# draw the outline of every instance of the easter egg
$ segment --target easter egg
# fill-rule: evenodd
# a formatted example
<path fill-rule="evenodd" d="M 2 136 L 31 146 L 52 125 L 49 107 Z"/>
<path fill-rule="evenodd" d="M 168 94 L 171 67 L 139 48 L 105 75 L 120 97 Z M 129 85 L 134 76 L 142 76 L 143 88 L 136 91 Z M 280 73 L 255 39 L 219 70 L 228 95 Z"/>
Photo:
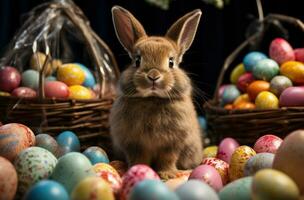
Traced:
<path fill-rule="evenodd" d="M 11 94 L 7 92 L 4 92 L 0 91 L 0 96 L 11 96 Z"/>
<path fill-rule="evenodd" d="M 224 106 L 224 109 L 229 110 L 235 109 L 234 108 L 233 104 L 227 104 Z"/>
<path fill-rule="evenodd" d="M 285 174 L 277 170 L 269 169 L 265 169 L 256 173 L 254 177 L 253 176 L 252 187 L 252 199 L 255 200 L 265 199 L 286 200 L 298 200 L 300 195 L 299 190 L 297 186 L 293 180 Z"/>
<path fill-rule="evenodd" d="M 243 94 L 238 97 L 234 100 L 233 105 L 236 106 L 241 103 L 244 102 L 250 102 L 250 101 L 249 97 L 247 93 Z"/>
<path fill-rule="evenodd" d="M 261 137 L 255 142 L 253 149 L 257 152 L 255 153 L 265 153 L 263 152 L 271 153 L 275 154 L 280 146 L 283 140 L 280 138 L 274 135 L 265 135 Z"/>
<path fill-rule="evenodd" d="M 235 106 L 234 105 L 234 109 L 255 109 L 256 107 L 257 106 L 253 103 L 249 102 L 241 102 Z"/>
<path fill-rule="evenodd" d="M 15 157 L 23 150 L 31 146 L 35 145 L 35 136 L 33 132 L 26 126 L 21 124 L 15 123 L 11 123 L 0 126 L 0 156 L 4 157 L 11 161 L 11 162 L 14 161 Z"/>
<path fill-rule="evenodd" d="M 229 164 L 230 162 L 231 157 L 233 153 L 239 146 L 239 144 L 235 139 L 231 138 L 224 138 L 220 143 L 218 148 L 218 152 L 216 157 L 224 161 Z"/>
<path fill-rule="evenodd" d="M 203 153 L 203 158 L 214 157 L 216 157 L 218 150 L 218 146 L 211 146 L 204 148 Z"/>
<path fill-rule="evenodd" d="M 21 98 L 33 98 L 37 97 L 37 95 L 36 91 L 30 88 L 26 87 L 19 87 L 15 89 L 14 89 L 11 94 L 13 96 L 15 96 Z"/>
<path fill-rule="evenodd" d="M 120 176 L 123 176 L 124 174 L 128 169 L 128 167 L 126 163 L 122 161 L 116 160 L 112 161 L 109 163 L 115 170 L 116 168 L 116 170 Z"/>
<path fill-rule="evenodd" d="M 270 59 L 261 59 L 263 60 L 259 60 L 253 68 L 252 71 L 255 78 L 261 80 L 270 81 L 274 76 L 278 75 L 279 71 L 279 67 L 277 63 L 274 60 Z"/>
<path fill-rule="evenodd" d="M 241 63 L 237 65 L 232 71 L 230 75 L 230 82 L 234 84 L 236 84 L 240 76 L 245 73 L 245 70 L 244 65 L 245 64 Z"/>
<path fill-rule="evenodd" d="M 101 148 L 97 146 L 91 146 L 93 147 L 88 147 L 83 153 L 84 155 L 88 157 L 92 164 L 93 165 L 97 163 L 109 163 L 109 160 L 107 155 L 105 151 Z"/>
<path fill-rule="evenodd" d="M 303 195 L 304 193 L 304 178 L 302 166 L 304 165 L 304 159 L 303 161 L 304 153 L 304 131 L 302 130 L 296 130 L 298 131 L 293 131 L 293 132 L 286 136 L 281 145 L 277 151 L 273 164 L 273 168 L 283 172 L 296 182 L 300 190 L 301 195 Z"/>
<path fill-rule="evenodd" d="M 229 183 L 218 193 L 220 200 L 251 200 L 251 193 L 252 177 L 250 176 L 248 177 L 244 177 Z"/>
<path fill-rule="evenodd" d="M 256 108 L 259 109 L 275 109 L 279 108 L 279 100 L 273 93 L 266 91 L 261 91 L 257 96 L 255 100 Z"/>
<path fill-rule="evenodd" d="M 269 52 L 270 58 L 276 61 L 277 63 L 281 64 L 287 61 L 290 61 L 295 60 L 295 56 L 293 50 L 293 49 L 291 46 L 285 39 L 281 38 L 275 38 L 271 43 L 269 48 Z"/>
<path fill-rule="evenodd" d="M 97 177 L 86 177 L 86 178 L 82 180 L 76 185 L 71 194 L 71 200 L 115 200 L 114 195 L 111 188 L 107 182 Z"/>
<path fill-rule="evenodd" d="M 246 92 L 247 88 L 248 87 L 250 83 L 252 83 L 255 79 L 252 73 L 251 72 L 247 72 L 245 73 L 239 77 L 238 81 L 237 82 L 237 87 L 240 91 L 245 92 Z"/>
<path fill-rule="evenodd" d="M 221 85 L 218 91 L 218 97 L 221 98 L 226 87 L 231 86 L 233 85 L 231 84 L 223 84 L 225 85 Z"/>
<path fill-rule="evenodd" d="M 3 157 L 0 157 L 0 192 L 1 190 L 0 200 L 13 200 L 17 189 L 17 184 L 18 180 L 17 179 L 17 175 L 16 171 L 14 167 L 8 160 Z"/>
<path fill-rule="evenodd" d="M 125 200 L 129 199 L 129 196 L 131 191 L 136 184 L 145 179 L 149 179 L 160 180 L 160 179 L 156 172 L 148 166 L 146 165 L 141 164 L 137 164 L 137 165 L 132 166 L 124 175 L 122 178 L 123 180 L 122 184 L 122 188 L 120 192 L 120 198 L 121 200 Z"/>
<path fill-rule="evenodd" d="M 39 85 L 39 72 L 31 69 L 27 70 L 22 73 L 22 86 L 34 89 L 34 90 L 38 89 Z"/>
<path fill-rule="evenodd" d="M 268 91 L 270 87 L 270 83 L 262 80 L 258 80 L 253 82 L 247 87 L 247 92 L 249 96 L 252 101 L 255 101 L 255 99 L 259 93 L 264 91 Z"/>
<path fill-rule="evenodd" d="M 42 68 L 44 64 L 46 59 L 46 55 L 45 54 L 41 52 L 38 52 L 33 54 L 30 60 L 30 64 L 31 68 L 39 72 Z M 53 71 L 56 71 L 58 67 L 62 65 L 62 63 L 61 61 L 57 59 L 52 59 L 54 60 L 49 60 L 49 61 L 46 65 L 46 70 L 45 68 L 44 73 L 45 75 L 49 75 L 53 73 Z"/>
<path fill-rule="evenodd" d="M 171 191 L 170 190 L 166 185 L 165 183 L 164 183 L 160 180 L 146 179 L 148 180 L 143 180 L 136 184 L 133 188 L 130 193 L 129 200 L 144 200 L 142 199 L 149 200 L 157 200 L 155 199 L 164 200 L 179 200 L 179 199 L 175 193 Z"/>
<path fill-rule="evenodd" d="M 256 153 L 253 149 L 248 146 L 242 145 L 244 146 L 239 146 L 234 152 L 231 157 L 229 168 L 229 180 L 232 181 L 233 181 L 240 178 L 244 176 L 244 168 L 246 163 L 252 156 L 256 155 Z"/>
<path fill-rule="evenodd" d="M 285 76 L 279 75 L 280 76 L 276 76 L 271 80 L 270 85 L 270 92 L 272 92 L 274 94 L 279 97 L 283 91 L 287 88 L 292 86 L 293 85 L 290 79 Z"/>
<path fill-rule="evenodd" d="M 304 64 L 300 62 L 296 61 L 287 61 L 281 65 L 280 70 L 281 75 L 283 75 L 289 78 L 293 83 L 298 84 L 304 84 Z"/>
<path fill-rule="evenodd" d="M 82 154 L 77 152 L 71 152 L 66 154 L 59 158 L 56 166 L 50 178 L 60 183 L 64 186 L 69 194 L 72 190 L 77 184 L 79 182 L 86 177 L 90 176 L 94 176 L 94 173 L 92 169 L 92 165 L 88 158 Z"/>
<path fill-rule="evenodd" d="M 45 97 L 50 98 L 62 98 L 64 99 L 69 97 L 69 90 L 68 86 L 64 83 L 59 81 L 47 81 L 46 83 L 45 81 L 44 87 Z"/>
<path fill-rule="evenodd" d="M 205 131 L 207 130 L 207 122 L 205 117 L 203 116 L 199 116 L 198 118 L 199 124 L 202 130 Z"/>
<path fill-rule="evenodd" d="M 94 76 L 90 70 L 85 66 L 84 65 L 79 63 L 74 63 L 81 67 L 82 71 L 83 70 L 85 74 L 85 79 L 83 83 L 83 84 L 85 87 L 89 87 L 93 88 L 96 83 Z"/>
<path fill-rule="evenodd" d="M 297 87 L 289 87 L 282 92 L 280 96 L 279 103 L 281 107 L 286 107 L 299 106 L 303 106 L 304 104 L 304 87 L 300 87 L 296 86 Z"/>
<path fill-rule="evenodd" d="M 203 164 L 209 165 L 213 167 L 217 170 L 221 177 L 223 185 L 225 185 L 228 181 L 229 177 L 228 174 L 229 164 L 224 161 L 221 160 L 217 158 L 205 158 L 202 163 Z"/>
<path fill-rule="evenodd" d="M 43 148 L 49 151 L 55 155 L 56 155 L 56 153 L 58 146 L 57 141 L 51 136 L 47 134 L 40 134 L 36 135 L 36 146 Z"/>
<path fill-rule="evenodd" d="M 219 200 L 219 198 L 213 188 L 212 188 L 207 184 L 201 181 L 195 180 L 190 180 L 188 181 L 177 188 L 176 191 L 175 191 L 179 198 L 181 200 Z"/>
<path fill-rule="evenodd" d="M 259 153 L 249 159 L 246 163 L 244 169 L 244 176 L 250 176 L 254 175 L 257 171 L 268 168 L 272 168 L 272 166 L 274 158 L 274 154 L 272 153 Z"/>
<path fill-rule="evenodd" d="M 74 151 L 79 152 L 80 150 L 80 142 L 77 136 L 74 132 L 70 131 L 64 131 L 58 135 L 56 139 L 57 142 L 59 146 L 66 147 L 67 147 L 71 150 L 69 151 Z"/>
<path fill-rule="evenodd" d="M 87 99 L 92 99 L 92 95 L 90 90 L 87 88 L 80 85 L 72 85 L 74 86 L 70 86 L 69 89 L 70 95 L 69 93 L 69 98 L 72 99 L 84 100 Z"/>
<path fill-rule="evenodd" d="M 181 185 L 187 182 L 188 179 L 190 174 L 189 175 L 185 175 L 177 178 L 169 179 L 165 182 L 165 183 L 169 189 L 173 191 L 175 190 Z"/>
<path fill-rule="evenodd" d="M 23 194 L 34 184 L 40 180 L 45 179 L 49 177 L 53 171 L 56 165 L 57 161 L 56 157 L 50 152 L 45 149 L 38 147 L 31 147 L 22 151 L 16 158 L 14 162 L 15 167 L 18 175 L 18 193 Z"/>
<path fill-rule="evenodd" d="M 259 60 L 261 60 L 267 58 L 267 56 L 263 53 L 255 51 L 254 51 L 252 52 L 251 52 L 245 55 L 244 60 L 243 58 L 243 63 L 246 71 L 252 71 L 253 68 Z"/>
<path fill-rule="evenodd" d="M 45 81 L 56 81 L 58 79 L 54 76 L 47 76 L 45 79 Z"/>
<path fill-rule="evenodd" d="M 220 175 L 216 169 L 212 166 L 204 164 L 195 168 L 192 172 L 189 177 L 189 180 L 193 179 L 197 179 L 202 181 L 206 183 L 212 187 L 215 191 L 219 191 L 223 186 L 222 180 Z"/>
<path fill-rule="evenodd" d="M 0 67 L 0 90 L 6 92 L 10 92 L 19 86 L 21 81 L 21 76 L 19 72 L 16 68 L 10 66 Z"/>
<path fill-rule="evenodd" d="M 222 104 L 224 105 L 230 103 L 232 103 L 239 95 L 240 97 L 240 92 L 237 88 L 236 86 L 232 85 L 227 87 L 224 90 L 221 100 L 222 100 Z"/>
<path fill-rule="evenodd" d="M 304 48 L 296 48 L 298 49 L 294 49 L 295 59 L 297 61 L 304 63 Z"/>
<path fill-rule="evenodd" d="M 59 183 L 52 180 L 42 180 L 38 182 L 28 190 L 26 194 L 23 198 L 23 200 L 69 200 L 69 196 L 64 187 Z"/>
<path fill-rule="evenodd" d="M 76 64 L 71 63 L 69 64 L 65 64 L 59 67 L 57 71 L 57 80 L 61 81 L 68 85 L 68 86 L 77 85 L 82 85 L 85 80 L 85 73 L 80 66 Z"/>

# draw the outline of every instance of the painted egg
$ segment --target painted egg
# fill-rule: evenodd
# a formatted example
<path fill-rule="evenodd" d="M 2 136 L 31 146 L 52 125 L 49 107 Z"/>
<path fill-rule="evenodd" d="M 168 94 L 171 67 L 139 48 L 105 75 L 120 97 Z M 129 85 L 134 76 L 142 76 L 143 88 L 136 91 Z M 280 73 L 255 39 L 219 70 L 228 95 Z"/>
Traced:
<path fill-rule="evenodd" d="M 54 76 L 47 76 L 45 79 L 45 81 L 57 81 L 57 78 Z"/>
<path fill-rule="evenodd" d="M 4 92 L 0 91 L 0 96 L 11 96 L 11 94 L 7 92 Z"/>
<path fill-rule="evenodd" d="M 115 200 L 114 195 L 111 188 L 108 183 L 102 179 L 101 179 L 97 177 L 86 177 L 86 178 L 82 180 L 76 185 L 71 194 L 71 200 Z"/>
<path fill-rule="evenodd" d="M 80 85 L 72 85 L 74 86 L 70 86 L 69 89 L 70 95 L 69 93 L 69 98 L 72 99 L 84 100 L 87 99 L 92 99 L 92 95 L 90 90 L 87 88 Z"/>
<path fill-rule="evenodd" d="M 19 87 L 15 89 L 14 89 L 11 94 L 13 96 L 15 96 L 21 98 L 33 98 L 37 97 L 37 95 L 36 91 L 28 87 Z"/>
<path fill-rule="evenodd" d="M 199 124 L 202 130 L 205 131 L 207 130 L 207 122 L 205 117 L 203 116 L 199 116 L 198 118 Z"/>
<path fill-rule="evenodd" d="M 299 106 L 303 106 L 304 104 L 304 87 L 289 87 L 283 91 L 280 96 L 279 103 L 281 107 L 286 107 Z"/>
<path fill-rule="evenodd" d="M 295 59 L 297 61 L 304 63 L 304 48 L 296 48 L 298 49 L 294 49 Z"/>
<path fill-rule="evenodd" d="M 16 156 L 23 150 L 31 146 L 35 145 L 35 136 L 33 132 L 26 126 L 21 124 L 15 123 L 10 123 L 4 125 L 0 127 L 0 156 L 2 156 L 13 162 Z"/>
<path fill-rule="evenodd" d="M 116 160 L 112 161 L 109 163 L 115 170 L 116 168 L 116 170 L 120 176 L 123 176 L 128 169 L 128 167 L 126 163 L 122 161 Z"/>
<path fill-rule="evenodd" d="M 68 86 L 64 83 L 59 81 L 47 81 L 46 83 L 45 81 L 44 87 L 45 97 L 50 98 L 61 98 L 65 99 L 69 97 L 69 90 Z"/>
<path fill-rule="evenodd" d="M 167 187 L 165 183 L 164 183 L 160 180 L 146 179 L 148 180 L 145 180 L 141 181 L 134 186 L 130 193 L 129 199 L 132 200 L 143 200 L 141 199 L 150 200 L 157 200 L 155 199 L 164 200 L 179 200 L 178 196 Z"/>
<path fill-rule="evenodd" d="M 10 92 L 19 86 L 21 81 L 21 76 L 19 72 L 16 68 L 9 66 L 5 66 L 7 67 L 1 67 L 0 70 L 0 90 L 6 92 Z"/>
<path fill-rule="evenodd" d="M 291 46 L 285 39 L 281 38 L 275 38 L 271 43 L 269 49 L 269 53 L 270 57 L 278 63 L 281 64 L 287 61 L 290 61 L 295 60 L 295 56 L 293 50 L 293 49 Z"/>
<path fill-rule="evenodd" d="M 259 93 L 264 91 L 268 91 L 270 87 L 270 83 L 262 80 L 258 80 L 253 82 L 247 87 L 247 92 L 249 96 L 252 101 L 255 101 L 255 99 Z"/>
<path fill-rule="evenodd" d="M 65 64 L 59 67 L 57 71 L 57 80 L 61 81 L 68 85 L 68 86 L 77 85 L 82 85 L 85 80 L 85 73 L 80 66 L 76 64 L 71 63 L 69 64 Z"/>
<path fill-rule="evenodd" d="M 246 163 L 252 156 L 256 155 L 256 153 L 253 149 L 248 146 L 247 146 L 244 145 L 237 148 L 232 155 L 231 158 L 229 169 L 229 180 L 232 181 L 233 181 L 240 178 L 244 176 L 244 168 Z"/>
<path fill-rule="evenodd" d="M 280 146 L 282 142 L 282 139 L 274 135 L 265 135 L 261 137 L 255 142 L 253 149 L 257 152 L 255 153 L 271 153 L 275 154 Z"/>
<path fill-rule="evenodd" d="M 39 88 L 39 72 L 35 70 L 30 69 L 25 71 L 22 74 L 22 86 L 34 89 L 35 90 Z"/>
<path fill-rule="evenodd" d="M 46 55 L 45 54 L 41 52 L 36 52 L 38 53 L 34 53 L 31 58 L 30 63 L 31 68 L 37 71 L 40 71 L 42 68 L 46 59 Z M 53 73 L 53 71 L 56 71 L 58 67 L 62 65 L 62 63 L 61 61 L 57 59 L 52 59 L 54 60 L 50 60 L 50 61 L 46 66 L 46 68 L 44 72 L 45 75 L 49 75 Z"/>
<path fill-rule="evenodd" d="M 58 135 L 56 139 L 57 142 L 59 146 L 66 147 L 67 147 L 71 150 L 69 151 L 74 151 L 79 152 L 80 150 L 80 142 L 77 136 L 74 132 L 70 131 L 64 131 Z"/>
<path fill-rule="evenodd" d="M 229 164 L 230 162 L 231 157 L 233 153 L 239 146 L 239 144 L 235 139 L 231 138 L 224 138 L 220 143 L 219 145 L 218 152 L 216 157 L 224 161 Z"/>
<path fill-rule="evenodd" d="M 237 88 L 236 86 L 232 85 L 230 86 L 229 86 L 225 88 L 223 93 L 222 97 L 221 101 L 222 100 L 223 105 L 230 103 L 232 103 L 239 95 L 240 97 L 240 92 Z"/>
<path fill-rule="evenodd" d="M 245 64 L 241 63 L 237 65 L 232 71 L 230 75 L 230 82 L 234 84 L 236 84 L 240 76 L 245 73 L 245 70 L 244 65 Z"/>
<path fill-rule="evenodd" d="M 222 98 L 223 93 L 226 87 L 231 86 L 233 85 L 231 84 L 223 84 L 225 85 L 221 85 L 218 91 L 218 97 L 221 98 Z"/>
<path fill-rule="evenodd" d="M 273 93 L 266 91 L 261 91 L 257 96 L 255 100 L 255 104 L 257 109 L 275 109 L 279 108 L 279 100 Z"/>
<path fill-rule="evenodd" d="M 239 77 L 237 84 L 237 87 L 240 91 L 245 92 L 246 92 L 247 88 L 255 79 L 252 73 L 251 72 L 247 72 L 245 73 Z"/>
<path fill-rule="evenodd" d="M 282 171 L 295 181 L 298 186 L 300 190 L 301 195 L 304 195 L 304 176 L 303 171 L 304 161 L 303 156 L 304 158 L 304 131 L 302 130 L 297 130 L 287 135 L 281 145 L 277 151 L 273 164 L 273 168 Z"/>
<path fill-rule="evenodd" d="M 234 109 L 255 109 L 256 107 L 257 106 L 253 103 L 249 102 L 241 102 L 235 106 L 234 105 Z"/>
<path fill-rule="evenodd" d="M 253 70 L 252 71 L 255 78 L 261 80 L 270 81 L 274 76 L 278 75 L 279 71 L 279 66 L 274 60 L 270 59 L 262 59 L 264 60 L 259 60 L 253 68 Z"/>
<path fill-rule="evenodd" d="M 127 172 L 126 172 L 122 178 L 123 179 L 122 188 L 120 192 L 120 198 L 121 200 L 125 200 L 128 199 L 130 192 L 134 186 L 136 184 L 145 179 L 149 179 L 160 180 L 160 179 L 156 172 L 148 166 L 146 165 L 140 164 L 132 166 Z"/>
<path fill-rule="evenodd" d="M 97 163 L 109 163 L 109 160 L 107 155 L 105 151 L 101 148 L 97 146 L 91 146 L 93 147 L 88 147 L 83 153 L 84 155 L 88 157 L 92 164 L 93 165 Z"/>
<path fill-rule="evenodd" d="M 56 153 L 58 146 L 57 141 L 51 136 L 47 134 L 40 134 L 36 135 L 36 146 L 43 148 L 49 151 L 55 155 L 56 155 Z"/>
<path fill-rule="evenodd" d="M 42 180 L 38 182 L 28 190 L 26 194 L 23 198 L 23 200 L 69 200 L 69 196 L 64 187 L 59 183 L 52 180 Z"/>
<path fill-rule="evenodd" d="M 224 109 L 229 110 L 235 109 L 234 108 L 233 104 L 227 104 L 224 106 Z"/>
<path fill-rule="evenodd" d="M 244 170 L 244 176 L 252 176 L 258 171 L 267 168 L 272 168 L 272 166 L 274 158 L 274 154 L 272 153 L 259 153 L 252 157 L 246 162 Z"/>
<path fill-rule="evenodd" d="M 195 180 L 190 180 L 188 181 L 177 188 L 176 191 L 175 191 L 178 196 L 180 200 L 205 200 L 219 200 L 219 198 L 214 189 L 207 184 L 201 181 Z"/>
<path fill-rule="evenodd" d="M 224 161 L 221 160 L 217 158 L 205 158 L 202 163 L 203 164 L 209 165 L 213 167 L 217 170 L 221 177 L 223 185 L 225 185 L 228 181 L 229 177 L 228 174 L 229 164 Z"/>
<path fill-rule="evenodd" d="M 23 194 L 34 184 L 40 180 L 45 179 L 49 177 L 53 171 L 56 165 L 57 161 L 56 157 L 50 152 L 45 149 L 38 147 L 31 147 L 22 151 L 16 158 L 14 162 L 15 167 L 18 175 L 18 193 Z"/>
<path fill-rule="evenodd" d="M 298 200 L 300 195 L 299 189 L 293 180 L 285 174 L 277 170 L 269 169 L 265 169 L 256 173 L 254 177 L 253 176 L 252 187 L 252 198 L 255 199 L 263 199 L 290 200 Z"/>
<path fill-rule="evenodd" d="M 246 71 L 252 71 L 253 68 L 259 60 L 261 60 L 267 58 L 267 56 L 263 53 L 255 51 L 254 51 L 252 52 L 251 52 L 245 55 L 244 59 L 243 60 L 244 66 Z"/>
<path fill-rule="evenodd" d="M 203 158 L 216 157 L 218 150 L 218 146 L 210 146 L 205 148 L 204 147 L 203 154 Z"/>
<path fill-rule="evenodd" d="M 95 173 L 94 173 L 92 169 L 92 165 L 88 158 L 82 154 L 77 152 L 71 152 L 64 155 L 58 159 L 58 162 L 50 178 L 60 183 L 64 186 L 68 193 L 70 193 L 75 186 L 79 182 L 86 177 L 90 176 L 94 176 Z"/>
<path fill-rule="evenodd" d="M 79 63 L 74 63 L 81 67 L 82 71 L 83 70 L 85 74 L 85 82 L 84 80 L 83 84 L 85 87 L 89 87 L 93 88 L 96 83 L 94 76 L 90 70 L 85 66 L 84 65 Z"/>
<path fill-rule="evenodd" d="M 300 62 L 294 61 L 287 61 L 281 65 L 280 70 L 281 75 L 283 75 L 289 78 L 293 83 L 298 84 L 304 84 L 304 64 Z"/>
<path fill-rule="evenodd" d="M 271 92 L 277 96 L 279 97 L 283 91 L 287 88 L 292 86 L 293 85 L 291 80 L 285 76 L 279 75 L 280 76 L 276 76 L 271 80 L 270 85 L 270 92 Z"/>
<path fill-rule="evenodd" d="M 234 100 L 233 105 L 236 106 L 241 103 L 244 102 L 250 102 L 250 101 L 249 97 L 247 93 L 243 94 L 238 97 Z"/>
<path fill-rule="evenodd" d="M 0 157 L 0 189 L 1 193 L 0 200 L 13 200 L 17 189 L 17 184 L 18 180 L 17 179 L 17 175 L 16 171 L 14 167 L 8 160 L 3 157 Z"/>
<path fill-rule="evenodd" d="M 229 183 L 219 192 L 219 196 L 221 200 L 251 200 L 251 193 L 252 177 L 250 176 L 248 177 L 244 177 Z"/>
<path fill-rule="evenodd" d="M 197 167 L 193 170 L 189 177 L 189 180 L 193 179 L 197 179 L 202 181 L 206 183 L 212 187 L 215 191 L 219 191 L 223 186 L 222 180 L 220 175 L 216 169 L 212 166 L 204 164 Z"/>

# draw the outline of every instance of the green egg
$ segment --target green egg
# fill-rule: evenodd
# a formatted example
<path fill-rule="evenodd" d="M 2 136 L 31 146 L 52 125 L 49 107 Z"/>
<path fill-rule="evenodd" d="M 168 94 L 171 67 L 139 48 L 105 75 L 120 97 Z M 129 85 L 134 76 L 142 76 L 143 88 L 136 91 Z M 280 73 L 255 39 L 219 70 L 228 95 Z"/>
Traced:
<path fill-rule="evenodd" d="M 251 200 L 251 192 L 252 176 L 248 176 L 248 177 L 241 178 L 234 181 L 226 185 L 219 193 L 220 200 Z"/>
<path fill-rule="evenodd" d="M 253 68 L 253 74 L 256 79 L 260 80 L 269 81 L 275 76 L 279 74 L 279 67 L 277 63 L 273 60 L 269 59 L 263 59 L 259 61 L 258 61 L 254 67 Z"/>

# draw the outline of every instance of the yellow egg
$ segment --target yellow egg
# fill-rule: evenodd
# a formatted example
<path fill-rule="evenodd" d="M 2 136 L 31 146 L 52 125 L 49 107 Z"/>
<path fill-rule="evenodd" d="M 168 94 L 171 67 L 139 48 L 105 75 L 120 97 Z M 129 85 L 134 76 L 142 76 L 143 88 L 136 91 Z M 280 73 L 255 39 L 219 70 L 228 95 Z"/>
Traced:
<path fill-rule="evenodd" d="M 93 171 L 96 173 L 100 173 L 102 171 L 107 171 L 112 173 L 118 176 L 120 176 L 116 169 L 109 164 L 105 163 L 98 163 L 93 166 Z"/>
<path fill-rule="evenodd" d="M 280 68 L 280 73 L 285 76 L 289 78 L 293 83 L 300 84 L 304 84 L 304 64 L 300 62 L 294 61 L 290 61 L 283 63 Z"/>
<path fill-rule="evenodd" d="M 30 64 L 31 68 L 37 71 L 39 71 L 41 70 L 44 63 L 46 59 L 46 55 L 45 54 L 41 52 L 36 52 L 38 53 L 33 54 L 30 60 Z M 54 60 L 49 60 L 49 62 L 46 67 L 46 71 L 45 69 L 44 73 L 47 77 L 48 76 L 52 74 L 53 72 L 57 70 L 58 66 L 61 66 L 62 64 L 62 62 L 58 59 L 52 59 Z"/>
<path fill-rule="evenodd" d="M 218 149 L 218 147 L 216 146 L 208 146 L 210 147 L 206 147 L 203 151 L 203 158 L 214 157 L 216 157 Z"/>
<path fill-rule="evenodd" d="M 88 99 L 92 99 L 92 95 L 90 90 L 83 86 L 79 85 L 74 85 L 69 87 L 69 93 L 70 91 L 69 98 L 72 99 L 78 99 L 83 100 Z"/>
<path fill-rule="evenodd" d="M 229 169 L 228 173 L 229 175 L 229 180 L 232 181 L 233 181 L 240 178 L 244 176 L 244 168 L 247 161 L 248 160 L 253 156 L 257 154 L 256 153 L 251 147 L 243 145 L 244 146 L 239 146 L 234 152 L 231 157 Z"/>
<path fill-rule="evenodd" d="M 63 82 L 69 86 L 76 85 L 82 85 L 85 79 L 85 73 L 77 64 L 73 64 L 71 63 L 69 64 L 65 64 L 60 66 L 57 71 L 57 78 L 58 80 Z"/>
<path fill-rule="evenodd" d="M 237 83 L 240 76 L 245 73 L 245 70 L 244 65 L 245 64 L 241 63 L 237 65 L 233 70 L 230 75 L 230 79 L 231 83 L 235 84 Z"/>
<path fill-rule="evenodd" d="M 277 97 L 272 93 L 267 91 L 262 91 L 264 92 L 259 93 L 255 100 L 256 108 L 259 109 L 275 109 L 279 108 L 279 101 Z"/>

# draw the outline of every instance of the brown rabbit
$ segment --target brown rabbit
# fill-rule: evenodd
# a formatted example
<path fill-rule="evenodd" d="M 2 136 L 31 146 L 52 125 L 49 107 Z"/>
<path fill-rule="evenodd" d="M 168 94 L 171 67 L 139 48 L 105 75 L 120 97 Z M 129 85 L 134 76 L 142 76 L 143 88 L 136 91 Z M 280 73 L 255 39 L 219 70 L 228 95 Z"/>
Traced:
<path fill-rule="evenodd" d="M 129 166 L 140 163 L 150 165 L 164 178 L 171 178 L 175 177 L 177 169 L 188 169 L 193 168 L 200 164 L 202 160 L 202 145 L 199 125 L 196 112 L 192 100 L 192 88 L 190 79 L 183 70 L 179 68 L 179 64 L 182 60 L 182 56 L 192 43 L 196 32 L 201 15 L 201 11 L 198 9 L 187 14 L 173 24 L 164 37 L 147 36 L 144 29 L 140 23 L 130 12 L 123 8 L 115 5 L 112 9 L 113 21 L 117 36 L 121 44 L 127 51 L 133 62 L 121 75 L 119 83 L 119 88 L 118 97 L 115 102 L 111 111 L 110 120 L 111 130 L 111 137 L 116 151 L 123 152 L 128 162 Z"/>

